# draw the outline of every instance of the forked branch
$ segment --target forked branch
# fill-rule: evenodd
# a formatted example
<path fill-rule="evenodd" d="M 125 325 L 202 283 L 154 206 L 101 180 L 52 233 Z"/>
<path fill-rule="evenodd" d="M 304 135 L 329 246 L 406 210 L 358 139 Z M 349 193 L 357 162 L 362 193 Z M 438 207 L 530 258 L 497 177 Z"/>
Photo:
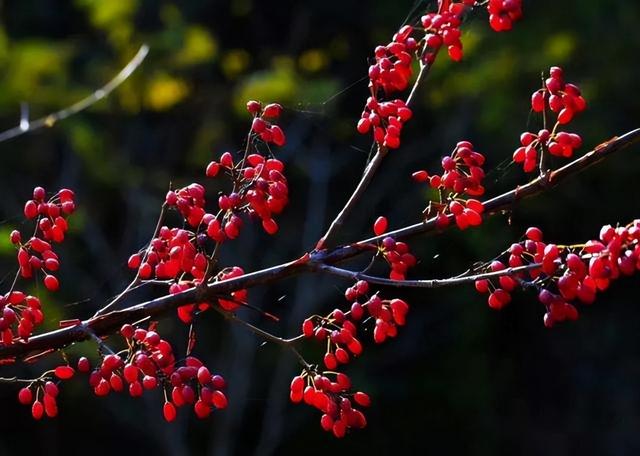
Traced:
<path fill-rule="evenodd" d="M 26 342 L 16 341 L 13 345 L 0 346 L 0 357 L 5 363 L 11 360 L 23 360 L 33 353 L 52 351 L 95 336 L 104 337 L 115 333 L 123 324 L 135 322 L 147 318 L 156 318 L 183 305 L 195 302 L 212 301 L 219 297 L 224 297 L 235 291 L 275 282 L 294 275 L 318 272 L 369 251 L 387 235 L 399 240 L 438 230 L 434 218 L 419 223 L 351 244 L 331 249 L 315 250 L 296 260 L 229 279 L 211 283 L 201 288 L 194 288 L 175 294 L 166 296 L 94 317 L 73 326 L 45 333 L 31 338 Z M 583 156 L 552 172 L 544 179 L 539 177 L 527 184 L 504 193 L 484 202 L 485 214 L 490 215 L 509 209 L 520 200 L 537 195 L 549 190 L 568 178 L 581 172 L 611 155 L 640 141 L 640 129 L 635 129 L 601 144 Z M 440 280 L 430 282 L 431 287 L 444 286 L 449 282 Z M 382 285 L 405 285 L 406 282 L 386 283 Z M 429 283 L 426 281 L 408 281 L 412 284 Z M 338 270 L 329 268 L 330 273 Z M 464 282 L 472 279 L 463 277 Z"/>

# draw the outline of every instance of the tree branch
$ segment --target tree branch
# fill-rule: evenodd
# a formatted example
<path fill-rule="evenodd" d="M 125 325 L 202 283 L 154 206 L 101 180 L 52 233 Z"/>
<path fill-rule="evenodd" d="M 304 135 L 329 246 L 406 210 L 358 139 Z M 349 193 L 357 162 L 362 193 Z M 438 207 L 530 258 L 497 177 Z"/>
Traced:
<path fill-rule="evenodd" d="M 496 278 L 507 275 L 511 275 L 541 267 L 542 263 L 533 263 L 522 266 L 506 268 L 502 270 L 470 275 L 465 275 L 442 279 L 402 280 L 396 280 L 375 276 L 368 275 L 357 271 L 353 271 L 329 265 L 321 265 L 319 269 L 332 275 L 354 280 L 364 280 L 372 284 L 401 288 L 437 288 L 472 283 L 478 280 Z"/>
<path fill-rule="evenodd" d="M 22 106 L 22 112 L 19 125 L 10 129 L 0 133 L 0 142 L 6 141 L 29 132 L 45 127 L 51 127 L 57 122 L 86 109 L 107 96 L 115 89 L 119 86 L 139 67 L 146 57 L 149 51 L 149 47 L 144 43 L 135 55 L 129 62 L 116 76 L 103 86 L 88 96 L 70 106 L 45 116 L 33 121 L 28 120 L 28 112 L 25 105 Z"/>
<path fill-rule="evenodd" d="M 317 250 L 305 255 L 299 259 L 230 279 L 212 283 L 204 287 L 194 288 L 172 295 L 165 296 L 120 310 L 116 310 L 84 321 L 77 325 L 41 334 L 31 338 L 26 342 L 17 341 L 10 345 L 0 345 L 0 358 L 5 364 L 11 360 L 24 359 L 32 353 L 59 349 L 69 345 L 95 336 L 102 337 L 115 333 L 124 323 L 129 323 L 151 317 L 158 317 L 180 306 L 195 302 L 212 301 L 218 296 L 224 296 L 234 291 L 274 282 L 293 275 L 320 271 L 326 265 L 334 265 L 371 250 L 375 243 L 387 236 L 391 236 L 397 239 L 406 239 L 420 234 L 424 234 L 437 230 L 434 218 L 396 230 L 383 235 L 363 240 L 356 243 L 328 250 Z M 486 215 L 491 215 L 510 208 L 520 200 L 537 195 L 554 187 L 567 178 L 580 172 L 625 148 L 640 141 L 640 128 L 601 144 L 585 155 L 552 172 L 544 179 L 539 177 L 527 184 L 490 199 L 484 203 Z"/>
<path fill-rule="evenodd" d="M 388 148 L 378 144 L 376 153 L 372 159 L 367 165 L 361 179 L 345 205 L 332 222 L 328 230 L 317 243 L 317 248 L 320 249 L 324 248 L 339 229 L 343 225 L 344 221 L 365 193 L 375 174 L 388 152 Z M 405 103 L 408 107 L 413 100 L 420 84 L 426 75 L 427 71 L 430 67 L 421 62 L 419 72 L 408 97 Z"/>

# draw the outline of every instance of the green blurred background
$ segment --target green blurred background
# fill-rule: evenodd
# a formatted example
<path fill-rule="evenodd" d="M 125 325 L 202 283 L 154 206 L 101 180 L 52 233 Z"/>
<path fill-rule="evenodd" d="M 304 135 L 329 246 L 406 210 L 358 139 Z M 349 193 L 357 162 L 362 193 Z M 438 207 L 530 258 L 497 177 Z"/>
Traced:
<path fill-rule="evenodd" d="M 32 119 L 69 105 L 106 82 L 147 42 L 152 50 L 142 67 L 106 100 L 57 125 L 0 144 L 0 262 L 3 290 L 9 286 L 15 253 L 7 234 L 21 223 L 22 204 L 37 184 L 53 190 L 65 185 L 76 190 L 80 209 L 72 219 L 72 234 L 62 248 L 62 291 L 53 296 L 34 286 L 46 298 L 46 327 L 52 328 L 60 318 L 85 318 L 127 284 L 126 258 L 148 240 L 169 182 L 179 186 L 202 178 L 205 164 L 225 150 L 239 150 L 249 123 L 243 105 L 249 98 L 283 103 L 288 145 L 277 154 L 287 164 L 292 203 L 279 221 L 282 233 L 270 239 L 257 227 L 245 229 L 240 241 L 224 246 L 222 261 L 253 270 L 296 257 L 313 246 L 358 179 L 371 144 L 353 129 L 367 92 L 364 76 L 374 45 L 385 43 L 410 12 L 426 8 L 430 2 L 392 1 L 340 1 L 304 2 L 113 0 L 27 0 L 0 3 L 0 129 L 17 124 L 21 102 L 28 102 Z M 410 322 L 395 341 L 370 349 L 347 369 L 355 384 L 373 396 L 368 428 L 338 442 L 320 430 L 316 411 L 288 403 L 288 383 L 298 368 L 290 356 L 210 314 L 199 321 L 197 354 L 228 379 L 230 408 L 202 422 L 184 410 L 171 426 L 161 420 L 161 396 L 157 391 L 139 399 L 93 396 L 83 378 L 63 386 L 58 419 L 33 422 L 11 386 L 1 386 L 0 454 L 192 454 L 469 454 L 626 455 L 640 452 L 640 370 L 638 278 L 620 280 L 574 323 L 547 330 L 542 325 L 543 308 L 523 292 L 502 313 L 491 311 L 471 287 L 404 293 L 412 306 Z M 437 170 L 439 161 L 459 139 L 470 139 L 488 158 L 488 196 L 525 178 L 509 161 L 521 131 L 540 128 L 529 114 L 529 95 L 538 85 L 540 71 L 552 65 L 564 66 L 568 79 L 582 86 L 590 108 L 573 123 L 589 147 L 640 125 L 639 3 L 597 0 L 525 1 L 525 17 L 510 34 L 494 34 L 480 13 L 464 31 L 465 60 L 457 65 L 441 59 L 418 94 L 414 118 L 405 129 L 402 148 L 392 153 L 341 236 L 344 242 L 368 235 L 375 216 L 385 214 L 394 228 L 418 221 L 428 195 L 408 178 L 415 169 Z M 640 150 L 637 146 L 570 180 L 552 193 L 529 201 L 471 231 L 417 239 L 410 243 L 421 259 L 413 277 L 441 277 L 463 271 L 476 260 L 491 258 L 532 224 L 542 227 L 548 239 L 566 243 L 594 237 L 603 223 L 627 222 L 640 215 L 637 181 Z M 323 277 L 302 277 L 252 291 L 252 303 L 282 317 L 279 325 L 263 320 L 254 312 L 242 311 L 243 318 L 283 335 L 294 335 L 304 317 L 342 304 L 341 291 L 348 284 Z M 169 317 L 159 327 L 182 349 L 187 330 Z M 21 371 L 3 367 L 1 375 L 33 375 L 46 367 L 46 362 Z M 129 303 L 155 296 L 160 289 L 131 294 Z M 93 355 L 96 348 L 86 344 L 72 352 Z"/>

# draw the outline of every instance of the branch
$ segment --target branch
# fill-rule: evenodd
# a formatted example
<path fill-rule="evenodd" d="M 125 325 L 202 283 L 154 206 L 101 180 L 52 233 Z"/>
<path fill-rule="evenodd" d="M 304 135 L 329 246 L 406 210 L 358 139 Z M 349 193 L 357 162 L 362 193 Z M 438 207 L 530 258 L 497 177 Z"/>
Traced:
<path fill-rule="evenodd" d="M 583 156 L 572 161 L 557 170 L 550 172 L 545 176 L 540 176 L 528 183 L 483 202 L 486 215 L 491 215 L 509 209 L 520 200 L 535 196 L 554 187 L 571 176 L 575 175 L 600 162 L 611 155 L 632 145 L 640 142 L 640 127 L 600 144 Z M 360 241 L 359 244 L 370 243 L 375 243 L 389 236 L 402 240 L 437 230 L 435 217 L 423 222 L 408 226 Z M 350 251 L 349 254 L 338 248 L 328 255 L 330 261 L 335 254 L 342 259 L 355 256 L 356 252 Z M 455 216 L 448 214 L 450 225 L 455 225 Z"/>
<path fill-rule="evenodd" d="M 268 341 L 275 343 L 280 346 L 289 350 L 295 355 L 301 365 L 307 370 L 311 370 L 311 367 L 297 349 L 292 345 L 298 340 L 297 338 L 289 339 L 283 339 L 255 326 L 248 322 L 237 317 L 234 313 L 225 311 L 216 307 L 215 309 L 226 318 L 245 327 L 255 334 Z"/>
<path fill-rule="evenodd" d="M 465 275 L 442 279 L 402 280 L 396 280 L 375 276 L 368 275 L 357 271 L 353 271 L 328 265 L 321 265 L 319 269 L 332 275 L 355 280 L 364 280 L 370 283 L 380 285 L 401 288 L 438 288 L 448 286 L 452 286 L 474 282 L 478 280 L 495 278 L 507 275 L 510 275 L 541 267 L 542 263 L 532 263 L 523 266 L 506 268 L 502 270 L 470 275 Z"/>
<path fill-rule="evenodd" d="M 320 271 L 326 265 L 332 265 L 342 262 L 374 248 L 377 242 L 387 236 L 391 236 L 397 239 L 405 239 L 437 230 L 434 218 L 423 222 L 396 230 L 389 233 L 330 250 L 321 250 L 306 254 L 302 258 L 241 276 L 209 284 L 205 287 L 194 288 L 172 295 L 165 296 L 120 310 L 116 310 L 84 321 L 77 325 L 45 333 L 31 338 L 26 342 L 17 341 L 8 346 L 0 345 L 0 360 L 8 361 L 26 358 L 30 353 L 55 350 L 95 336 L 102 337 L 115 333 L 124 323 L 130 323 L 150 317 L 158 317 L 180 306 L 195 302 L 214 301 L 217 296 L 225 296 L 234 291 L 271 283 L 295 275 Z M 585 155 L 552 172 L 544 179 L 539 177 L 527 184 L 490 199 L 484 203 L 486 215 L 495 214 L 510 208 L 520 200 L 540 194 L 552 188 L 570 176 L 577 174 L 617 152 L 640 141 L 640 128 L 601 144 Z"/>
<path fill-rule="evenodd" d="M 317 243 L 317 249 L 324 248 L 340 227 L 343 225 L 344 221 L 362 197 L 372 180 L 377 170 L 388 152 L 388 148 L 378 144 L 376 153 L 365 169 L 360 181 L 345 205 L 332 222 L 328 230 Z M 405 103 L 408 107 L 414 99 L 418 87 L 430 67 L 421 62 L 419 73 L 408 97 Z"/>
<path fill-rule="evenodd" d="M 51 127 L 57 122 L 86 109 L 107 96 L 115 89 L 123 83 L 141 64 L 149 52 L 149 47 L 144 43 L 135 55 L 129 62 L 116 76 L 103 86 L 95 91 L 90 95 L 70 106 L 45 116 L 33 121 L 28 121 L 28 113 L 26 109 L 26 105 L 22 105 L 22 110 L 21 119 L 19 125 L 10 129 L 0 133 L 0 142 L 6 141 L 29 132 L 45 127 Z"/>

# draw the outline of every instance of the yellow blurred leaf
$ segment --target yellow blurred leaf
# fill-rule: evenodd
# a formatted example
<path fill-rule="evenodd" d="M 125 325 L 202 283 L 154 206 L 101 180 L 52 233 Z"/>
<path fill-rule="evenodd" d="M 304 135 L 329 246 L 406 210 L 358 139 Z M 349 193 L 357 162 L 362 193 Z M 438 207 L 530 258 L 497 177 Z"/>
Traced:
<path fill-rule="evenodd" d="M 289 57 L 281 57 L 274 59 L 271 70 L 262 71 L 252 74 L 239 84 L 237 95 L 234 100 L 234 107 L 238 113 L 246 113 L 246 101 L 250 99 L 254 99 L 266 102 L 277 101 L 283 103 L 291 103 L 295 98 L 296 91 L 298 84 L 298 77 L 295 71 L 293 63 Z"/>
<path fill-rule="evenodd" d="M 545 52 L 550 61 L 558 62 L 565 61 L 573 52 L 576 46 L 576 39 L 573 35 L 565 33 L 558 33 L 548 38 L 545 44 Z"/>
<path fill-rule="evenodd" d="M 177 64 L 184 66 L 200 64 L 211 61 L 217 53 L 218 47 L 216 41 L 207 30 L 202 27 L 193 25 L 187 28 L 184 35 L 183 41 L 183 46 L 175 56 Z"/>
<path fill-rule="evenodd" d="M 328 64 L 328 58 L 326 54 L 323 50 L 317 49 L 309 49 L 301 54 L 298 60 L 299 67 L 303 70 L 309 72 L 317 72 L 323 70 Z"/>
<path fill-rule="evenodd" d="M 182 80 L 168 75 L 162 74 L 155 77 L 151 80 L 146 90 L 145 99 L 146 106 L 153 110 L 162 111 L 169 109 L 186 97 L 189 92 L 187 84 Z"/>
<path fill-rule="evenodd" d="M 223 57 L 221 63 L 221 68 L 223 72 L 229 79 L 233 79 L 246 70 L 250 62 L 250 54 L 246 51 L 242 49 L 235 49 L 227 52 Z"/>
<path fill-rule="evenodd" d="M 107 29 L 111 28 L 115 24 L 131 18 L 137 9 L 138 4 L 137 0 L 108 1 L 96 0 L 76 0 L 76 4 L 80 7 L 84 8 L 89 14 L 91 22 L 98 28 Z"/>

